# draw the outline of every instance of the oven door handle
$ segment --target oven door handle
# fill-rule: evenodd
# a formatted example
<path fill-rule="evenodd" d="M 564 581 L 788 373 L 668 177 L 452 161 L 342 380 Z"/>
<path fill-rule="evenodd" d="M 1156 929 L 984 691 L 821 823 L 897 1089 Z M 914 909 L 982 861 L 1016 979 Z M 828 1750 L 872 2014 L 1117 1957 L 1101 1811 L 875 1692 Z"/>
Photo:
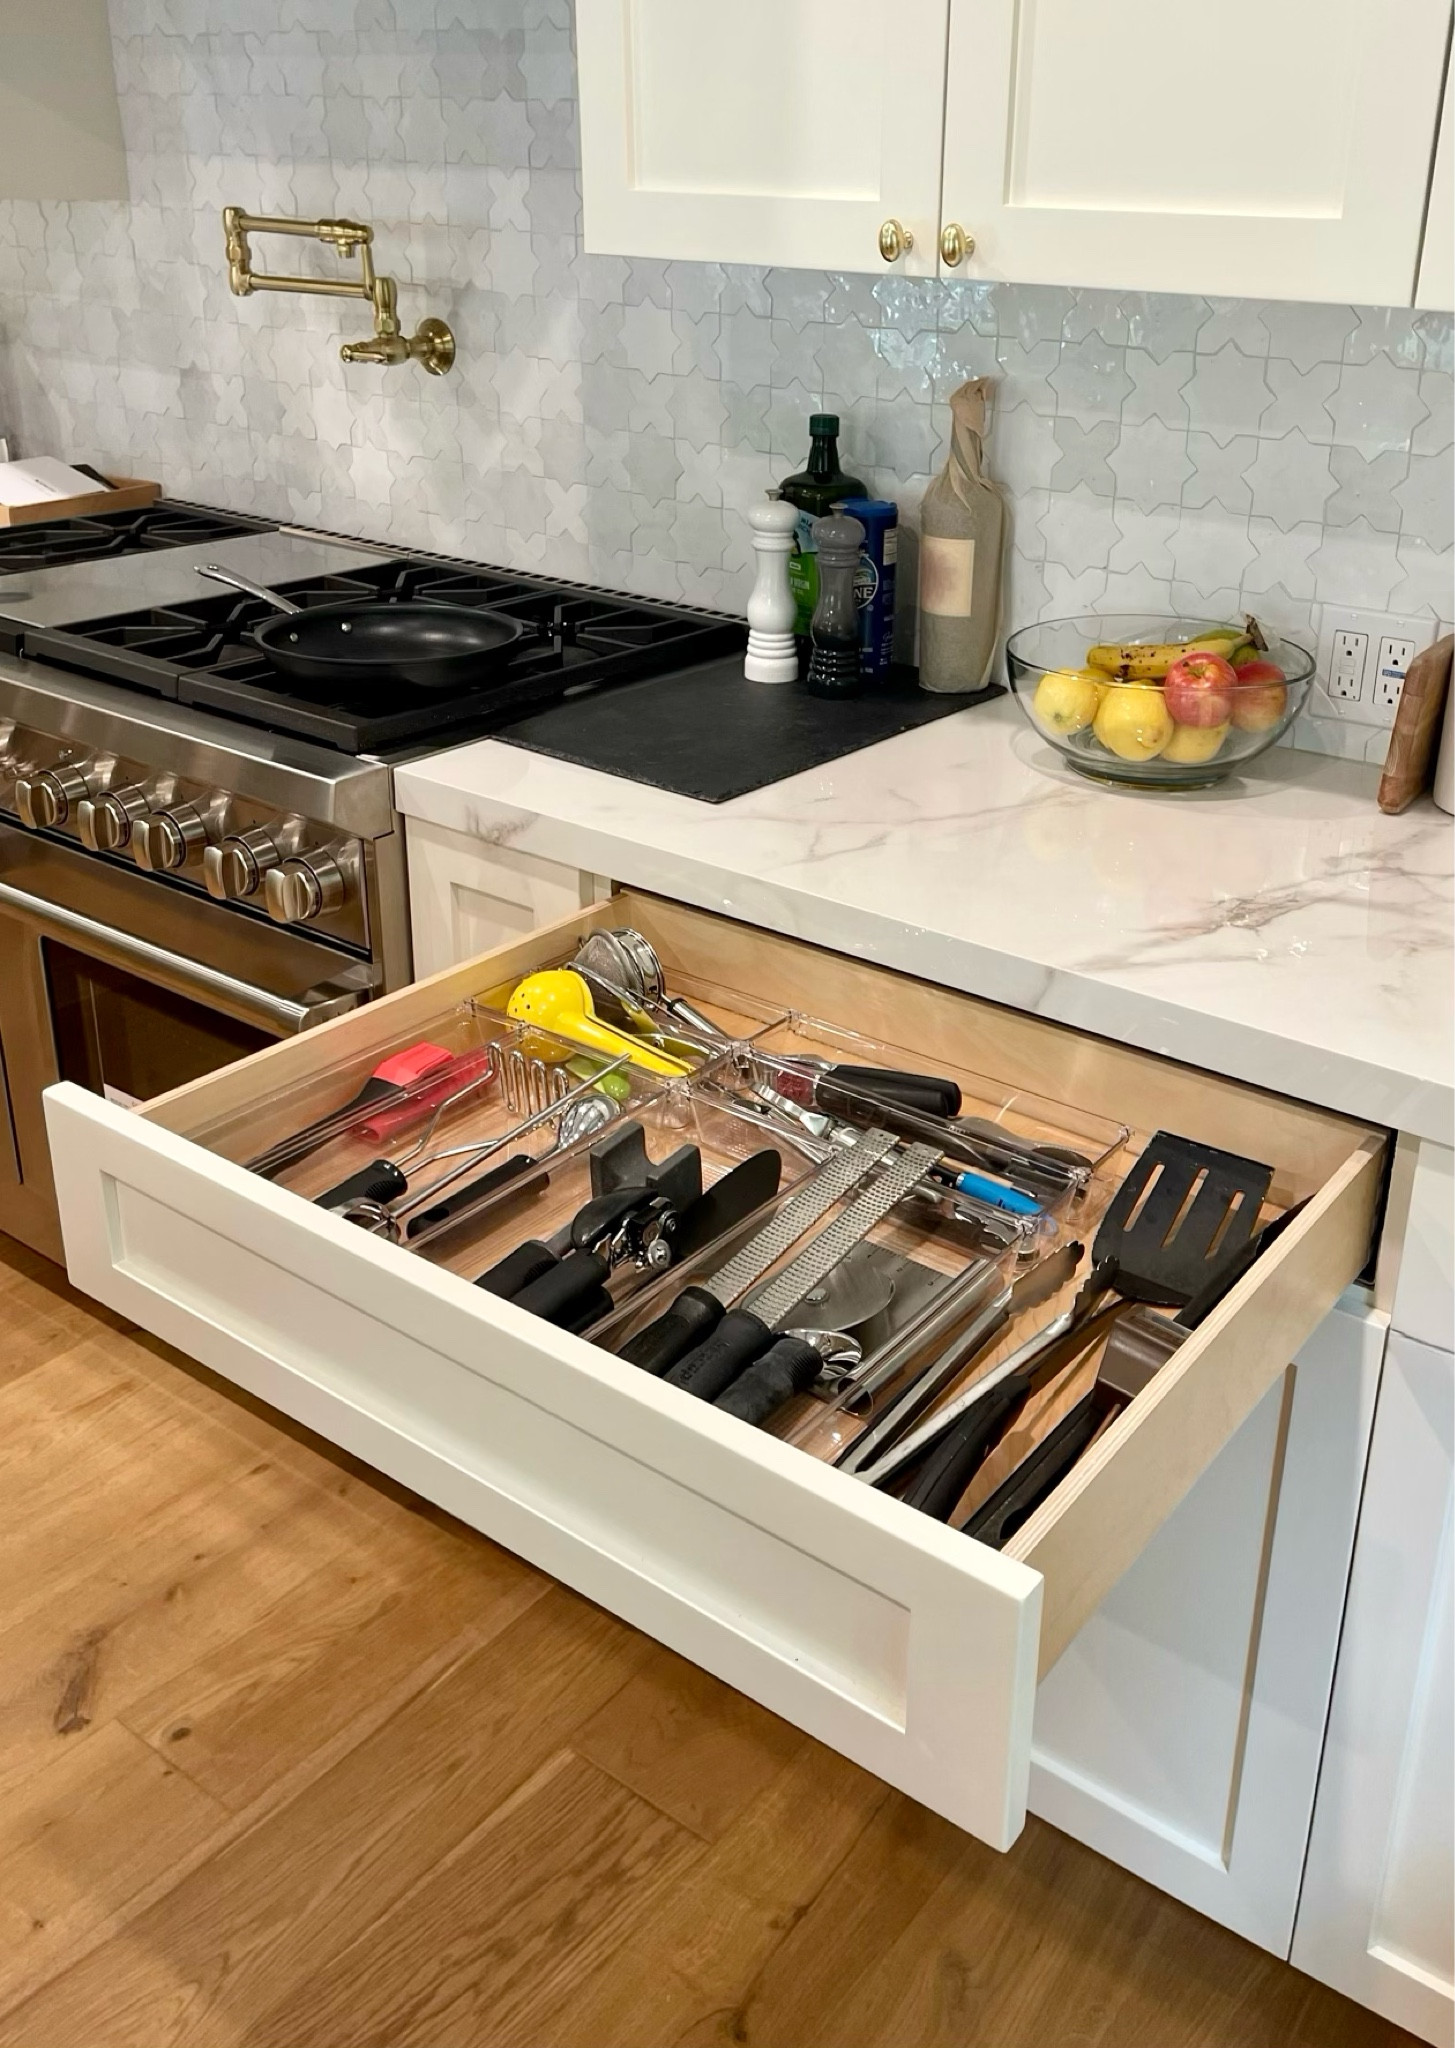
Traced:
<path fill-rule="evenodd" d="M 50 937 L 75 943 L 93 957 L 135 972 L 154 983 L 279 1036 L 293 1035 L 357 1007 L 373 992 L 365 969 L 345 969 L 337 981 L 321 984 L 296 998 L 279 995 L 0 880 L 0 910 L 12 910 Z"/>

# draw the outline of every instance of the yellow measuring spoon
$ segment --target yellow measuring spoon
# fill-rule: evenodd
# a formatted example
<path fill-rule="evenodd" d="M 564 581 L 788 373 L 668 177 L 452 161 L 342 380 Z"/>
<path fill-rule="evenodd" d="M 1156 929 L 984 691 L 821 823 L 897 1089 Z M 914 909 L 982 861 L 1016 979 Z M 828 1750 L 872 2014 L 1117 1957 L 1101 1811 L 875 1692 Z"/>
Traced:
<path fill-rule="evenodd" d="M 631 1063 L 656 1074 L 670 1076 L 685 1075 L 691 1070 L 682 1062 L 648 1048 L 639 1039 L 608 1027 L 596 1015 L 589 985 L 581 975 L 569 969 L 539 971 L 519 982 L 509 999 L 506 1013 L 514 1020 L 531 1023 L 600 1052 L 628 1056 Z"/>

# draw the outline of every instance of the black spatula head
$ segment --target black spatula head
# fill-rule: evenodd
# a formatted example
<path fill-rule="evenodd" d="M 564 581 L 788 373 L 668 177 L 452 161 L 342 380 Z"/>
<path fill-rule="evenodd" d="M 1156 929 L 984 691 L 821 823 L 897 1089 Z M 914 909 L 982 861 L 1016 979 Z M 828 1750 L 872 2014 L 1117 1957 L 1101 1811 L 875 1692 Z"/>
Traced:
<path fill-rule="evenodd" d="M 1093 1246 L 1094 1261 L 1115 1260 L 1118 1290 L 1129 1298 L 1157 1305 L 1181 1307 L 1203 1292 L 1239 1254 L 1253 1234 L 1272 1179 L 1271 1166 L 1162 1131 L 1154 1135 L 1117 1190 L 1098 1229 Z"/>

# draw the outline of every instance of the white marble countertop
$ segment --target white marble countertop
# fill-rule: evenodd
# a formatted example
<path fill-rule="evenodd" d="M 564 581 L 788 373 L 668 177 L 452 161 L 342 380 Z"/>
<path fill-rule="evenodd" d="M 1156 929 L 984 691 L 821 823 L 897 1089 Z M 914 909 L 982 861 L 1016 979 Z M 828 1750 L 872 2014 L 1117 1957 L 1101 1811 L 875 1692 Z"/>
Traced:
<path fill-rule="evenodd" d="M 1452 1041 L 1452 823 L 1426 799 L 1397 819 L 1377 811 L 1375 771 L 1308 752 L 1274 749 L 1230 786 L 1177 795 L 1109 789 L 1065 770 L 1009 700 L 967 711 L 721 806 L 706 805 L 487 740 L 397 770 L 397 803 L 404 814 L 703 906 L 1448 1145 L 1455 1141 Z"/>

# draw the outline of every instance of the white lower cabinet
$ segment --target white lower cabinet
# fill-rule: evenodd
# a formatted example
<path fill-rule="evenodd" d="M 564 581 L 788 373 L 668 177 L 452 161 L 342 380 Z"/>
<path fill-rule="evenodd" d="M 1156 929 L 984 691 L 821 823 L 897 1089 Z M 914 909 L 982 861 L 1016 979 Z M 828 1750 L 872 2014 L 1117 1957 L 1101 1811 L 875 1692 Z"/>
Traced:
<path fill-rule="evenodd" d="M 669 901 L 628 892 L 209 1076 L 134 1113 L 66 1083 L 47 1092 L 47 1116 L 68 1265 L 75 1284 L 567 1582 L 997 1848 L 1013 1842 L 1026 1814 L 1040 1682 L 1038 1799 L 1060 1760 L 1124 1805 L 1157 1810 L 1148 1761 L 1135 1765 L 1101 1705 L 1120 1630 L 1144 1636 L 1143 1670 L 1165 1658 L 1161 1698 L 1222 1746 L 1204 1781 L 1162 1794 L 1166 1832 L 1214 1842 L 1221 1810 L 1232 1889 L 1256 1890 L 1239 1838 L 1253 1824 L 1250 1788 L 1307 1765 L 1302 1735 L 1281 1744 L 1275 1716 L 1310 1712 L 1302 1644 L 1326 1661 L 1328 1621 L 1299 1610 L 1328 1604 L 1347 1535 L 1343 1471 L 1302 1537 L 1335 1553 L 1316 1566 L 1273 1518 L 1280 1437 L 1285 1496 L 1314 1484 L 1319 1431 L 1358 1462 L 1363 1338 L 1344 1340 L 1335 1306 L 1365 1265 L 1382 1176 L 1386 1135 L 1347 1119 Z M 1005 1098 L 1028 1089 L 1142 1134 L 1164 1127 L 1273 1164 L 1273 1201 L 1302 1208 L 1286 1229 L 999 1551 L 970 1538 L 476 1287 L 459 1271 L 389 1244 L 236 1162 L 350 1098 L 379 1061 L 530 970 L 567 960 L 586 931 L 629 922 L 648 936 L 677 987 L 729 1014 L 840 1019 L 904 1052 L 903 1065 L 980 1074 Z M 1171 1667 L 1198 1668 L 1198 1642 L 1169 1615 L 1178 1599 L 1207 1608 L 1206 1677 L 1179 1702 Z M 1302 1418 L 1303 1372 L 1343 1379 L 1323 1417 Z M 1184 1767 L 1188 1730 L 1164 1741 L 1165 1784 Z M 1281 1911 L 1281 1873 L 1246 1922 Z M 1275 1827 L 1295 1827 L 1302 1792 L 1293 1784 Z M 1079 1692 L 1086 1744 L 1068 1740 Z"/>
<path fill-rule="evenodd" d="M 1294 1964 L 1441 2048 L 1455 2039 L 1455 1786 L 1451 1779 L 1455 1747 L 1455 1558 L 1451 1551 L 1455 1506 L 1455 1356 L 1394 1332 L 1389 1339 L 1359 1526 L 1331 1714 L 1292 1953 Z"/>
<path fill-rule="evenodd" d="M 1036 1706 L 1030 1810 L 1214 1919 L 1281 1956 L 1290 1950 L 1387 1323 L 1353 1290 L 1319 1328 L 1042 1682 Z"/>
<path fill-rule="evenodd" d="M 412 946 L 415 976 L 426 976 L 493 949 L 609 894 L 609 885 L 584 871 L 411 818 L 406 823 Z"/>

